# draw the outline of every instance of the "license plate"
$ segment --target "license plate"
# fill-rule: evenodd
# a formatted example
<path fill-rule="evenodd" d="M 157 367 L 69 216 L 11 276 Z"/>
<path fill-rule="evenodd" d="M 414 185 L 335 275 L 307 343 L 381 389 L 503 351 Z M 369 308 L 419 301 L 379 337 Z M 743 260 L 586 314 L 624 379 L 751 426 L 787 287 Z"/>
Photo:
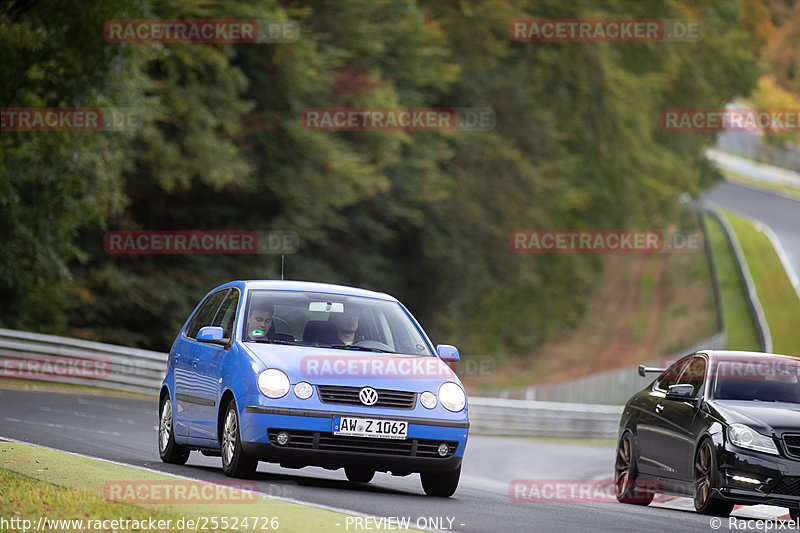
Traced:
<path fill-rule="evenodd" d="M 333 434 L 335 435 L 392 439 L 403 439 L 407 438 L 408 425 L 407 421 L 370 419 L 351 417 L 334 417 L 333 422 Z"/>

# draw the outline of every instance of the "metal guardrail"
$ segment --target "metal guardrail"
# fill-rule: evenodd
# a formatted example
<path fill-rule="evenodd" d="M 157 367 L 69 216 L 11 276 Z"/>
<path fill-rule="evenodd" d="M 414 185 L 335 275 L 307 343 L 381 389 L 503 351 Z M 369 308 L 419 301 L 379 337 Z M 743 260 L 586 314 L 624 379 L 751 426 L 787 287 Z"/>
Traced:
<path fill-rule="evenodd" d="M 164 353 L 109 344 L 50 335 L 4 329 L 0 329 L 0 378 L 26 379 L 75 384 L 135 392 L 157 394 L 165 373 L 168 354 Z"/>
<path fill-rule="evenodd" d="M 475 397 L 469 397 L 470 433 L 486 435 L 579 437 L 586 438 L 616 438 L 623 407 L 614 405 L 582 404 Z"/>

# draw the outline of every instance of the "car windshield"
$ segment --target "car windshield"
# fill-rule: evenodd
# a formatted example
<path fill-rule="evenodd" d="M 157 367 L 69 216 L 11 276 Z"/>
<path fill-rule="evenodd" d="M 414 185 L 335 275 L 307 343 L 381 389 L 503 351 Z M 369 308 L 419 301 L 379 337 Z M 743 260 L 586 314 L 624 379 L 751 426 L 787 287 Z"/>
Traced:
<path fill-rule="evenodd" d="M 258 290 L 250 290 L 242 337 L 243 342 L 256 342 L 310 346 L 363 351 L 411 354 L 433 356 L 419 329 L 397 302 L 368 298 L 323 293 Z"/>
<path fill-rule="evenodd" d="M 721 400 L 739 400 L 761 402 L 771 402 L 800 403 L 800 383 L 797 372 L 790 371 L 786 366 L 772 361 L 767 364 L 763 361 L 723 361 L 716 364 L 715 375 L 715 384 L 713 390 L 713 398 Z"/>

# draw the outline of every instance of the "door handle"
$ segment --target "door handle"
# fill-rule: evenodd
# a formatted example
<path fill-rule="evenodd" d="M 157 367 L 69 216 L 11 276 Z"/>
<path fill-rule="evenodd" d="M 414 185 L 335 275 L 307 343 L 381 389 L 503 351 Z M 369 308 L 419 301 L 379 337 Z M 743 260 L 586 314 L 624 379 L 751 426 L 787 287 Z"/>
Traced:
<path fill-rule="evenodd" d="M 664 405 L 660 402 L 656 405 L 655 410 L 658 414 L 659 413 L 664 409 Z"/>
<path fill-rule="evenodd" d="M 174 356 L 174 361 L 177 363 L 179 359 L 181 354 L 177 352 L 176 352 Z"/>
<path fill-rule="evenodd" d="M 195 367 L 198 365 L 200 359 L 196 358 L 194 360 L 193 358 L 192 366 Z"/>

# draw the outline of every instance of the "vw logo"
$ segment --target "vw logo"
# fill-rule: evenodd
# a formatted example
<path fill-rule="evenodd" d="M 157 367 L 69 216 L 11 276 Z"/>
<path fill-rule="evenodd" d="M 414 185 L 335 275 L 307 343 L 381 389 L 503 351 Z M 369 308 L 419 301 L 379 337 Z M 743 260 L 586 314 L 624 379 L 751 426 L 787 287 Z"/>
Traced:
<path fill-rule="evenodd" d="M 362 403 L 367 406 L 374 405 L 378 400 L 378 395 L 376 390 L 370 387 L 365 387 L 360 390 L 359 394 L 359 398 Z"/>

